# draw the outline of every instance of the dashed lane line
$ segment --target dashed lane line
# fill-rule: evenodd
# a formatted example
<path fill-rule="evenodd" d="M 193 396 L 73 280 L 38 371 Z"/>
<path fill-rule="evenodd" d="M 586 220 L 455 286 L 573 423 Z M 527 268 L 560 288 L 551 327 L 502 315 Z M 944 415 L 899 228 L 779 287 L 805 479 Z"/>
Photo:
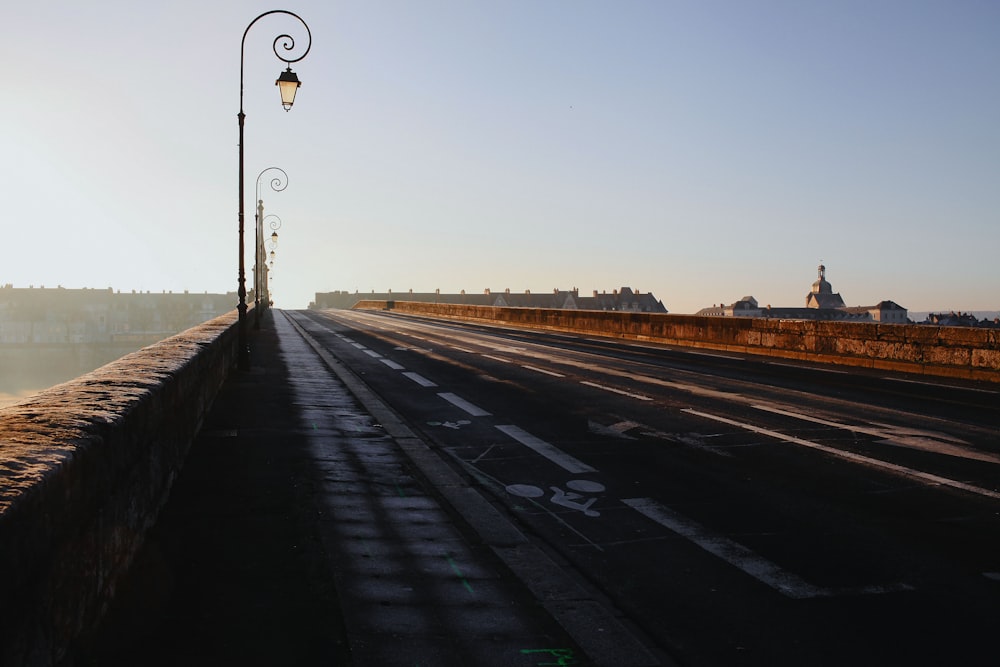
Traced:
<path fill-rule="evenodd" d="M 552 371 L 528 365 L 522 365 L 522 368 L 554 377 L 562 378 L 567 377 L 563 374 Z"/>
<path fill-rule="evenodd" d="M 644 401 L 653 401 L 651 397 L 619 389 L 605 385 L 588 381 L 581 381 L 581 384 L 606 391 Z"/>
<path fill-rule="evenodd" d="M 434 387 L 438 386 L 436 383 L 414 372 L 403 372 L 402 375 L 408 378 L 423 387 Z"/>
<path fill-rule="evenodd" d="M 482 354 L 481 356 L 492 360 L 504 363 L 512 363 L 510 359 L 508 359 L 487 354 Z"/>
<path fill-rule="evenodd" d="M 518 442 L 528 447 L 537 453 L 553 462 L 572 474 L 598 472 L 594 468 L 543 440 L 514 425 L 498 425 L 494 427 Z"/>
<path fill-rule="evenodd" d="M 437 394 L 438 396 L 458 407 L 474 417 L 485 416 L 489 416 L 492 414 L 469 402 L 453 393 L 447 392 Z"/>

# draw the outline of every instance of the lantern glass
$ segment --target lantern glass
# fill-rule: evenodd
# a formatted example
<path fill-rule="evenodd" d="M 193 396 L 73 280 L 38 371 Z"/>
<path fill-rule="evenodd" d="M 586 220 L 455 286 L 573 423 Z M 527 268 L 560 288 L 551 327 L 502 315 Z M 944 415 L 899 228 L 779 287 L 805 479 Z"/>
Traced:
<path fill-rule="evenodd" d="M 285 71 L 281 73 L 276 81 L 280 93 L 282 106 L 286 111 L 290 110 L 294 102 L 297 90 L 301 83 L 295 73 L 289 67 Z"/>

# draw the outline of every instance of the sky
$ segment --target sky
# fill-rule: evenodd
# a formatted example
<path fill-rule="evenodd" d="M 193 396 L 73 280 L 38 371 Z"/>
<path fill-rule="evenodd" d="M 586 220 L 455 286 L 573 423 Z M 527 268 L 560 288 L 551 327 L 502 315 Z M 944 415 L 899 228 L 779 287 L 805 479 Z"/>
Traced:
<path fill-rule="evenodd" d="M 298 57 L 309 40 L 295 19 L 277 13 L 259 19 L 247 33 L 243 57 L 248 288 L 253 262 L 253 207 L 258 173 L 274 165 L 288 173 L 288 187 L 276 193 L 262 180 L 265 212 L 281 218 L 271 289 L 277 308 L 305 308 L 319 291 L 457 292 L 639 289 L 654 294 L 675 314 L 753 295 L 763 305 L 802 306 L 822 261 L 829 281 L 851 307 L 890 299 L 911 310 L 1000 310 L 1000 3 L 995 0 L 312 0 L 277 6 L 253 0 L 174 0 L 166 2 L 35 0 L 0 7 L 0 56 L 7 65 L 0 95 L 0 200 L 3 210 L 0 285 L 234 293 L 238 283 L 238 113 L 240 106 L 241 38 L 255 17 L 274 8 L 295 12 L 310 26 L 310 51 L 292 67 L 303 83 L 291 112 L 282 110 L 274 81 L 285 66 L 271 49 L 276 36 L 289 33 L 297 44 L 285 57 Z"/>

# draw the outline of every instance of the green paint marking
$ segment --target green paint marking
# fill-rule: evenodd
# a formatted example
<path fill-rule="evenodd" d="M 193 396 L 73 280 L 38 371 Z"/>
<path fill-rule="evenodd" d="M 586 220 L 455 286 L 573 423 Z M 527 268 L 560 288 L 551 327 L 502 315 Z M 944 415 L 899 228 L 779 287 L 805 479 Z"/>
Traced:
<path fill-rule="evenodd" d="M 534 654 L 541 656 L 545 656 L 546 660 L 555 658 L 555 662 L 546 661 L 535 663 L 539 666 L 557 666 L 577 665 L 578 661 L 572 649 L 566 648 L 553 648 L 549 649 L 521 649 L 520 653 L 525 655 Z"/>
<path fill-rule="evenodd" d="M 406 497 L 406 494 L 404 490 L 400 487 L 398 483 L 395 486 L 400 497 Z"/>
<path fill-rule="evenodd" d="M 446 557 L 452 569 L 461 580 L 464 586 L 469 593 L 474 593 L 473 588 L 469 582 L 464 576 L 450 555 Z"/>

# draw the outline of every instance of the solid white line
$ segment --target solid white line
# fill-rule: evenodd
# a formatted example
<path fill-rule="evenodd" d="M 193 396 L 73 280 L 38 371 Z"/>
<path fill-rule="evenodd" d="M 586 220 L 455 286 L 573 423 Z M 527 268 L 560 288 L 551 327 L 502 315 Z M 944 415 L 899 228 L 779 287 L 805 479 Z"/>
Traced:
<path fill-rule="evenodd" d="M 533 435 L 514 425 L 497 425 L 496 428 L 518 442 L 526 446 L 571 473 L 597 472 L 596 469 L 582 462 L 551 444 Z"/>
<path fill-rule="evenodd" d="M 786 571 L 742 545 L 724 536 L 713 533 L 697 523 L 648 498 L 623 499 L 623 503 L 663 526 L 684 537 L 703 549 L 727 562 L 765 584 L 789 597 L 799 599 L 816 597 L 822 594 L 822 589 L 807 582 L 796 575 Z"/>
<path fill-rule="evenodd" d="M 465 352 L 463 353 L 475 354 L 475 351 L 465 348 L 454 345 L 449 346 L 458 351 Z"/>
<path fill-rule="evenodd" d="M 698 523 L 679 514 L 652 499 L 646 498 L 634 498 L 621 501 L 652 520 L 687 539 L 703 549 L 788 597 L 796 599 L 893 592 L 913 589 L 905 584 L 877 585 L 853 588 L 835 589 L 816 586 L 757 554 L 746 547 L 724 536 L 714 533 Z"/>
<path fill-rule="evenodd" d="M 686 354 L 731 360 L 743 361 L 747 361 L 747 358 L 715 353 L 694 351 L 687 349 L 678 349 L 677 351 Z"/>
<path fill-rule="evenodd" d="M 460 408 L 472 416 L 488 416 L 492 414 L 452 393 L 439 393 L 438 396 Z"/>
<path fill-rule="evenodd" d="M 736 421 L 727 418 L 690 409 L 683 409 L 682 412 L 699 416 L 780 440 L 818 450 L 850 461 L 883 469 L 923 481 L 955 488 L 983 496 L 1000 499 L 1000 493 L 961 482 L 949 479 L 884 461 L 856 454 L 803 439 Z"/>
<path fill-rule="evenodd" d="M 523 368 L 534 371 L 540 373 L 552 376 L 561 378 L 566 377 L 565 375 L 555 372 L 528 365 L 522 365 L 522 369 Z"/>
<path fill-rule="evenodd" d="M 769 365 L 790 368 L 800 370 L 806 370 L 829 373 L 840 374 L 850 374 L 849 371 L 829 369 L 825 368 L 809 366 L 797 365 L 788 363 L 776 362 L 765 362 Z"/>
<path fill-rule="evenodd" d="M 392 360 L 385 358 L 381 358 L 380 361 L 384 364 L 390 368 L 394 370 L 403 370 L 404 366 Z"/>
<path fill-rule="evenodd" d="M 945 434 L 924 434 L 914 430 L 908 430 L 903 427 L 885 426 L 881 428 L 849 425 L 766 405 L 752 405 L 753 408 L 801 420 L 841 429 L 873 436 L 891 444 L 946 455 L 1000 464 L 1000 455 L 977 451 L 966 445 L 964 441 L 950 437 Z M 907 437 L 914 434 L 916 438 Z"/>
<path fill-rule="evenodd" d="M 600 384 L 587 381 L 581 381 L 581 384 L 618 394 L 638 399 L 644 401 L 650 401 L 654 399 L 647 396 L 626 391 Z"/>
<path fill-rule="evenodd" d="M 881 379 L 897 382 L 915 384 L 939 388 L 957 389 L 963 391 L 967 391 L 990 394 L 996 394 L 1000 393 L 994 390 L 956 386 L 917 380 L 907 379 L 895 377 L 883 376 Z"/>
<path fill-rule="evenodd" d="M 483 357 L 494 360 L 495 361 L 506 363 L 511 363 L 511 360 L 507 359 L 486 354 L 482 354 Z"/>
<path fill-rule="evenodd" d="M 378 359 L 382 358 L 380 354 L 374 351 L 369 349 L 365 349 L 364 352 L 370 356 L 374 358 Z"/>
<path fill-rule="evenodd" d="M 427 379 L 420 375 L 414 372 L 405 372 L 401 374 L 407 377 L 421 386 L 426 387 L 435 387 L 438 385 L 432 381 Z"/>

